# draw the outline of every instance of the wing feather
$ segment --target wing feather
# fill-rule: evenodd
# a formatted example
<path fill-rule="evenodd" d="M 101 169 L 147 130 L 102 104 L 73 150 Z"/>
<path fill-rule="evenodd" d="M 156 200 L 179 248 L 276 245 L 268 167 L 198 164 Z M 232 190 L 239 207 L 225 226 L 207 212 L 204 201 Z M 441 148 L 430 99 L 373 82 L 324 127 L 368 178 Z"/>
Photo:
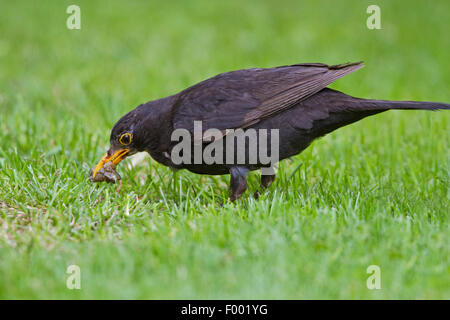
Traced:
<path fill-rule="evenodd" d="M 193 131 L 193 121 L 202 121 L 202 129 L 217 128 L 226 134 L 226 129 L 247 128 L 270 116 L 286 110 L 320 91 L 338 79 L 363 67 L 363 62 L 359 62 L 330 66 L 318 63 L 299 64 L 267 69 L 250 69 L 227 72 L 199 83 L 179 93 L 173 116 L 174 129 L 183 128 Z"/>

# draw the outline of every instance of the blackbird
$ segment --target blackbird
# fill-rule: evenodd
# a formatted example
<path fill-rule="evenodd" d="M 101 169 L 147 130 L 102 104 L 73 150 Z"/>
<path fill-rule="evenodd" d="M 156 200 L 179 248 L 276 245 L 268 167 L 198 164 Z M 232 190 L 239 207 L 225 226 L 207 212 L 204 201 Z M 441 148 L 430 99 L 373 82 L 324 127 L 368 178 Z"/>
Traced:
<path fill-rule="evenodd" d="M 353 97 L 326 87 L 336 80 L 363 67 L 363 62 L 329 65 L 318 63 L 306 63 L 270 68 L 259 68 L 239 70 L 223 73 L 192 86 L 174 95 L 140 105 L 122 117 L 113 127 L 110 137 L 110 148 L 92 172 L 91 180 L 96 181 L 95 176 L 110 161 L 113 167 L 126 157 L 135 153 L 146 151 L 158 162 L 174 169 L 186 169 L 194 173 L 214 175 L 230 174 L 231 201 L 238 199 L 247 188 L 246 177 L 249 171 L 271 167 L 274 163 L 263 162 L 259 155 L 250 162 L 255 149 L 276 135 L 279 142 L 266 148 L 270 154 L 277 154 L 277 161 L 298 154 L 310 145 L 313 140 L 342 127 L 367 117 L 392 109 L 414 110 L 419 109 L 427 110 L 450 109 L 450 104 L 429 102 L 376 100 Z M 243 146 L 219 149 L 211 153 L 219 159 L 227 159 L 227 153 L 234 152 L 228 161 L 218 161 L 212 162 L 202 157 L 196 161 L 174 161 L 173 152 L 179 141 L 171 135 L 179 129 L 189 134 L 193 139 L 186 144 L 194 148 L 200 146 L 202 152 L 214 143 L 225 145 L 228 140 L 236 141 L 237 137 L 232 135 L 234 129 L 238 129 L 245 134 L 253 130 L 264 130 L 269 133 L 265 136 L 257 138 L 256 142 L 245 135 Z M 261 189 L 267 188 L 275 180 L 275 173 L 269 170 L 261 176 Z M 186 153 L 193 149 L 185 148 L 178 154 L 185 159 L 195 159 L 194 155 Z M 195 124 L 198 120 L 201 124 L 200 136 L 195 133 Z M 209 137 L 207 129 L 215 129 L 215 134 Z M 223 154 L 213 154 L 221 150 Z M 241 155 L 240 162 L 235 160 Z"/>

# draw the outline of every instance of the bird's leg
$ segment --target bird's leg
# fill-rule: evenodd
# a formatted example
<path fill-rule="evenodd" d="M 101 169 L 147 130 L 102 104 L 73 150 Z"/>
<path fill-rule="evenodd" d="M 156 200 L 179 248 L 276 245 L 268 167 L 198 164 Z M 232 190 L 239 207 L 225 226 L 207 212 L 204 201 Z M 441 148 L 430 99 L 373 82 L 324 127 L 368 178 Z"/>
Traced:
<path fill-rule="evenodd" d="M 271 175 L 261 175 L 261 192 L 268 188 L 273 182 L 275 180 L 276 176 L 275 174 Z M 257 190 L 254 194 L 254 196 L 257 200 L 260 195 L 260 192 L 258 191 Z"/>
<path fill-rule="evenodd" d="M 274 174 L 272 175 L 262 175 L 261 178 L 261 185 L 262 189 L 265 189 L 269 187 L 274 181 L 276 177 L 276 175 Z"/>
<path fill-rule="evenodd" d="M 244 167 L 239 167 L 238 166 L 230 168 L 230 186 L 231 192 L 230 199 L 233 203 L 236 199 L 240 198 L 247 188 L 246 177 L 249 171 L 248 169 Z"/>

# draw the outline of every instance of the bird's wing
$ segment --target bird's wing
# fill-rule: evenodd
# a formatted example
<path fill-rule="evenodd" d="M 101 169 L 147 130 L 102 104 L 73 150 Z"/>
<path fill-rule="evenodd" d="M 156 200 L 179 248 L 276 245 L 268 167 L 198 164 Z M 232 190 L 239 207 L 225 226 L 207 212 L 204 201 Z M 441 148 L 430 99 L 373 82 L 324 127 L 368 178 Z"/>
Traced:
<path fill-rule="evenodd" d="M 268 117 L 287 109 L 318 92 L 336 80 L 350 73 L 359 69 L 363 66 L 362 62 L 330 66 L 318 63 L 302 64 L 266 69 L 251 69 L 241 70 L 224 73 L 199 83 L 179 93 L 173 112 L 173 123 L 174 129 L 183 128 L 193 132 L 194 121 L 202 121 L 202 131 L 212 128 L 220 129 L 225 133 L 225 129 L 247 128 Z"/>

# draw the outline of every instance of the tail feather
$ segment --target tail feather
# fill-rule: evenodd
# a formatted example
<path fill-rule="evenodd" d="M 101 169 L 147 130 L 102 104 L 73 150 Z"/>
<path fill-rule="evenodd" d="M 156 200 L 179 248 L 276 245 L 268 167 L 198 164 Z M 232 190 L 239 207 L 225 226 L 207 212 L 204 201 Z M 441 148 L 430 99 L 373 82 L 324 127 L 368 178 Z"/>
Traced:
<path fill-rule="evenodd" d="M 450 110 L 450 104 L 438 102 L 410 101 L 404 101 L 382 100 L 358 98 L 343 93 L 339 91 L 328 88 L 324 88 L 319 94 L 316 94 L 316 98 L 322 100 L 317 102 L 327 101 L 326 104 L 330 106 L 329 112 L 344 112 L 349 111 L 353 112 L 368 111 L 377 111 L 381 112 L 393 109 L 408 110 L 436 110 L 443 109 Z"/>
<path fill-rule="evenodd" d="M 380 100 L 363 99 L 359 99 L 364 109 L 373 110 L 388 110 L 392 109 L 409 110 L 433 110 L 433 111 L 441 109 L 450 109 L 450 104 L 435 102 L 410 101 L 402 101 Z"/>
<path fill-rule="evenodd" d="M 329 88 L 326 88 L 317 94 L 307 99 L 302 103 L 304 107 L 301 119 L 296 125 L 299 128 L 311 130 L 316 137 L 322 136 L 339 128 L 348 125 L 364 118 L 370 116 L 394 109 L 411 110 L 429 110 L 450 109 L 450 104 L 436 102 L 404 101 L 377 100 L 352 97 L 343 93 Z"/>

